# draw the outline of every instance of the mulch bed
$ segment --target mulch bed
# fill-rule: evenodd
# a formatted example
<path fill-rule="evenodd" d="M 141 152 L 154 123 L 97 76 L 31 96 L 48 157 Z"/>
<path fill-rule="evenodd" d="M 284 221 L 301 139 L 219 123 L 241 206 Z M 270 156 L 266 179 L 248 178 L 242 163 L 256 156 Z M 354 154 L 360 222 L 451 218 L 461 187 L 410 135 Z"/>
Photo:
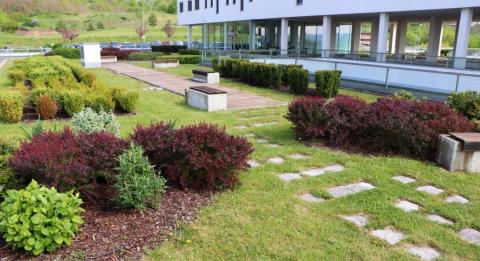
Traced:
<path fill-rule="evenodd" d="M 144 249 L 156 247 L 163 241 L 168 238 L 168 234 L 175 231 L 177 224 L 181 223 L 186 224 L 192 223 L 196 217 L 199 208 L 210 203 L 210 193 L 201 193 L 193 191 L 171 189 L 164 194 L 160 208 L 155 210 L 149 209 L 143 211 L 135 210 L 116 210 L 112 208 L 112 202 L 107 202 L 100 204 L 86 203 L 82 206 L 85 210 L 84 217 L 85 223 L 73 241 L 71 246 L 64 247 L 50 254 L 45 254 L 35 258 L 26 254 L 22 251 L 14 251 L 0 241 L 0 260 L 69 260 L 73 259 L 72 254 L 84 253 L 80 260 L 139 260 L 144 254 Z"/>

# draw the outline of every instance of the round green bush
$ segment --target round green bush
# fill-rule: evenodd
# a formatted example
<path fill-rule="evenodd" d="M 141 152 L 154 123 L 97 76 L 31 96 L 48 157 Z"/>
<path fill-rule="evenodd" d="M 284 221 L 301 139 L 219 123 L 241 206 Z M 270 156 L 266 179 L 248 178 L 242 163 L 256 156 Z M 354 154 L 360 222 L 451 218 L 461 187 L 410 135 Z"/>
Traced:
<path fill-rule="evenodd" d="M 104 111 L 113 111 L 115 107 L 115 103 L 111 97 L 109 97 L 102 95 L 97 95 L 90 98 L 87 102 L 86 107 L 90 107 L 92 109 L 97 112 Z"/>
<path fill-rule="evenodd" d="M 308 70 L 292 67 L 288 69 L 287 73 L 288 77 L 288 85 L 292 93 L 298 95 L 302 95 L 306 93 L 308 89 L 309 83 L 308 75 Z"/>
<path fill-rule="evenodd" d="M 23 108 L 25 103 L 25 99 L 23 95 L 19 92 L 15 91 L 10 91 L 6 92 L 0 92 L 0 122 L 13 123 L 19 122 L 23 115 Z"/>
<path fill-rule="evenodd" d="M 124 112 L 126 112 L 130 113 L 135 111 L 139 99 L 139 95 L 138 92 L 121 90 L 122 89 L 114 89 L 112 93 L 113 98 L 115 103 L 115 108 Z"/>
<path fill-rule="evenodd" d="M 76 91 L 68 91 L 61 94 L 61 104 L 63 108 L 63 109 L 71 118 L 75 114 L 81 112 L 84 108 L 85 106 L 85 102 L 82 94 Z"/>
<path fill-rule="evenodd" d="M 116 200 L 118 205 L 123 208 L 132 208 L 145 209 L 149 204 L 152 208 L 156 208 L 159 206 L 162 195 L 166 187 L 166 183 L 165 179 L 156 173 L 153 166 L 149 163 L 148 158 L 144 156 L 144 152 L 143 148 L 132 144 L 129 150 L 125 151 L 118 159 L 119 165 L 117 169 L 119 173 L 117 180 L 114 186 L 117 192 L 117 196 Z"/>
<path fill-rule="evenodd" d="M 38 102 L 38 99 L 42 96 L 46 96 L 44 95 L 54 98 L 55 100 L 57 96 L 58 96 L 55 90 L 49 88 L 43 87 L 39 87 L 41 88 L 35 88 L 30 92 L 29 99 L 29 104 L 34 107 L 36 107 Z"/>
<path fill-rule="evenodd" d="M 4 202 L 0 203 L 0 231 L 5 242 L 12 247 L 23 249 L 36 255 L 46 252 L 52 252 L 65 244 L 70 245 L 72 240 L 83 221 L 81 217 L 83 210 L 80 206 L 83 203 L 78 194 L 73 194 L 73 192 L 64 193 L 60 193 L 54 188 L 48 188 L 43 186 L 39 186 L 34 179 L 24 190 L 11 190 L 7 191 Z"/>
<path fill-rule="evenodd" d="M 332 98 L 336 96 L 338 94 L 340 86 L 341 80 L 341 76 L 342 72 L 340 71 L 335 70 L 331 71 L 316 71 L 315 76 L 316 90 L 319 95 L 326 98 Z"/>

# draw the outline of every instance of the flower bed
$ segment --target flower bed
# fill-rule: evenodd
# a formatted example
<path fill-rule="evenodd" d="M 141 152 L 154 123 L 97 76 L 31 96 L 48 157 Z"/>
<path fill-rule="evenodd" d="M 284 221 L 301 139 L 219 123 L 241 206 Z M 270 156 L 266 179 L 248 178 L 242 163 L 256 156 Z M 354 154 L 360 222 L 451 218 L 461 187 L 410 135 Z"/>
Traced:
<path fill-rule="evenodd" d="M 121 88 L 112 88 L 98 81 L 94 74 L 75 63 L 66 59 L 54 56 L 55 57 L 36 57 L 15 61 L 9 72 L 9 77 L 13 86 L 15 87 L 0 91 L 0 121 L 11 123 L 18 122 L 24 117 L 23 112 L 32 112 L 34 118 L 51 119 L 62 116 L 72 116 L 80 111 L 85 107 L 89 107 L 97 111 L 103 110 L 107 111 L 130 112 L 134 110 L 139 98 L 138 93 Z"/>
<path fill-rule="evenodd" d="M 297 138 L 304 140 L 325 139 L 328 145 L 336 147 L 344 147 L 353 146 L 369 153 L 396 154 L 424 159 L 433 159 L 436 151 L 438 135 L 451 132 L 466 132 L 473 131 L 474 125 L 466 118 L 456 113 L 446 104 L 433 101 L 406 100 L 387 98 L 382 98 L 372 104 L 368 104 L 354 97 L 340 96 L 328 103 L 324 98 L 316 97 L 301 98 L 294 101 L 289 105 L 289 112 L 286 117 L 294 124 L 294 128 Z"/>

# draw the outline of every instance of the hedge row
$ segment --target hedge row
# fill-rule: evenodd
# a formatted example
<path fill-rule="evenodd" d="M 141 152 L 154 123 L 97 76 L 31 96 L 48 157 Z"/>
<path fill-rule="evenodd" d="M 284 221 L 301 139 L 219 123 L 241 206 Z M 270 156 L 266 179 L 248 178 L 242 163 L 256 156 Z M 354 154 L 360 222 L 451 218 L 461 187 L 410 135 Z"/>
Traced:
<path fill-rule="evenodd" d="M 388 98 L 381 98 L 377 102 L 369 104 L 355 97 L 340 96 L 330 102 L 320 97 L 308 97 L 295 100 L 289 106 L 289 112 L 286 117 L 293 123 L 296 137 L 303 140 L 322 139 L 327 139 L 328 145 L 337 147 L 353 146 L 369 153 L 396 154 L 424 159 L 433 159 L 436 151 L 439 134 L 454 132 L 471 132 L 475 126 L 466 118 L 456 113 L 447 105 L 440 102 L 430 101 L 404 100 Z"/>
<path fill-rule="evenodd" d="M 169 45 L 163 45 L 159 46 L 151 46 L 152 52 L 173 53 L 179 53 L 181 49 L 182 50 L 188 49 L 187 48 L 187 46 Z"/>
<path fill-rule="evenodd" d="M 102 48 L 101 52 L 101 56 L 116 56 L 118 60 L 123 60 L 127 59 L 130 54 L 137 52 L 138 51 L 132 50 L 122 50 L 119 48 Z"/>
<path fill-rule="evenodd" d="M 281 85 L 282 81 L 282 70 L 280 66 L 269 64 L 256 63 L 243 60 L 233 59 L 221 60 L 218 69 L 222 76 L 229 78 L 236 79 L 242 82 L 261 87 L 272 88 L 277 88 Z"/>
<path fill-rule="evenodd" d="M 178 60 L 180 64 L 199 64 L 201 61 L 201 57 L 198 55 L 167 55 L 163 56 L 158 56 L 157 55 L 156 60 Z"/>
<path fill-rule="evenodd" d="M 180 55 L 200 55 L 200 50 L 196 49 L 180 49 L 179 52 Z"/>
<path fill-rule="evenodd" d="M 52 50 L 52 54 L 54 55 L 61 56 L 68 59 L 80 59 L 81 57 L 80 49 L 75 48 L 71 48 L 57 47 Z"/>

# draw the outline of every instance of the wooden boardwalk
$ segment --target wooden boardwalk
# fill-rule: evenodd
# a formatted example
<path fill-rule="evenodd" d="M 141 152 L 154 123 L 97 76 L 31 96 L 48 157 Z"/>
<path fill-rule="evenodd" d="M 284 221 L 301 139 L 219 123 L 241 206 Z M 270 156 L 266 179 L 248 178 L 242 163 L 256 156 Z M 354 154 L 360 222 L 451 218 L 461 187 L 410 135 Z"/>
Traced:
<path fill-rule="evenodd" d="M 227 105 L 228 109 L 234 109 L 257 108 L 275 106 L 286 105 L 287 103 L 247 92 L 225 87 L 215 84 L 208 84 L 200 83 L 167 73 L 141 67 L 126 63 L 118 62 L 120 63 L 112 63 L 104 64 L 103 67 L 117 73 L 122 74 L 157 87 L 167 90 L 176 94 L 184 96 L 186 88 L 194 86 L 207 86 L 226 91 L 227 93 Z"/>

